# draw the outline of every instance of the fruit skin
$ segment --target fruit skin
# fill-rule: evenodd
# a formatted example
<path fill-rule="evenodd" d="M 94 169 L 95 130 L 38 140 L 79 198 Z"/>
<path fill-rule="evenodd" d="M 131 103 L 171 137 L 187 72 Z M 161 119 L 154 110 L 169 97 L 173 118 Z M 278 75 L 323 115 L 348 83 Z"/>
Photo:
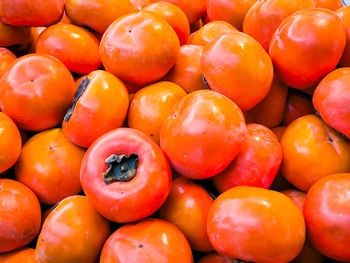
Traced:
<path fill-rule="evenodd" d="M 350 126 L 349 122 L 350 112 L 350 89 L 348 85 L 348 81 L 350 80 L 350 68 L 340 68 L 328 74 L 320 83 L 317 87 L 314 93 L 313 98 L 313 104 L 315 108 L 321 116 L 324 121 L 329 125 L 349 138 L 350 136 Z"/>
<path fill-rule="evenodd" d="M 5 47 L 9 47 L 15 45 L 19 45 L 22 47 L 20 48 L 25 48 L 31 41 L 31 29 L 28 27 L 19 27 L 8 25 L 1 23 L 0 24 L 0 46 Z"/>
<path fill-rule="evenodd" d="M 191 179 L 201 179 L 211 177 L 225 169 L 238 153 L 246 133 L 245 123 L 242 112 L 234 103 L 224 96 L 214 91 L 206 90 L 200 90 L 187 95 L 178 102 L 174 107 L 171 114 L 164 122 L 160 134 L 160 144 L 162 149 L 166 155 L 173 169 L 180 174 Z"/>
<path fill-rule="evenodd" d="M 200 259 L 197 263 L 231 263 L 235 261 L 231 258 L 224 256 L 221 255 L 215 252 L 208 254 L 201 258 Z"/>
<path fill-rule="evenodd" d="M 288 262 L 295 258 L 299 253 L 303 246 L 305 238 L 305 225 L 303 215 L 297 206 L 286 196 L 278 192 L 270 190 L 247 186 L 237 186 L 221 194 L 214 202 L 210 210 L 208 217 L 208 232 L 209 238 L 216 251 L 220 254 L 242 260 L 258 262 Z"/>
<path fill-rule="evenodd" d="M 178 177 L 173 181 L 170 193 L 166 201 L 160 209 L 160 217 L 165 220 L 175 225 L 183 232 L 193 249 L 198 251 L 209 252 L 214 250 L 208 239 L 207 230 L 207 218 L 210 208 L 213 203 L 213 199 L 204 188 L 183 177 Z"/>
<path fill-rule="evenodd" d="M 300 117 L 314 113 L 314 111 L 311 98 L 303 93 L 294 91 L 295 90 L 290 89 L 288 95 L 286 108 L 283 119 L 283 126 L 287 126 L 295 120 L 299 118 Z"/>
<path fill-rule="evenodd" d="M 301 211 L 303 210 L 304 200 L 305 202 L 306 193 L 296 190 L 291 189 L 287 189 L 280 192 L 284 194 L 288 197 L 296 204 Z"/>
<path fill-rule="evenodd" d="M 62 124 L 64 134 L 74 143 L 82 147 L 88 147 L 98 138 L 107 132 L 121 127 L 127 114 L 129 103 L 128 93 L 124 84 L 116 77 L 110 73 L 102 70 L 92 72 L 88 75 L 84 76 L 76 82 L 76 96 L 79 95 L 82 90 L 78 90 L 85 88 L 82 94 L 78 99 L 71 114 L 67 111 Z"/>
<path fill-rule="evenodd" d="M 315 247 L 317 249 L 326 256 L 341 261 L 350 261 L 350 253 L 347 245 L 350 243 L 350 231 L 349 227 L 350 223 L 350 173 L 345 173 L 343 174 L 333 174 L 325 177 L 316 182 L 310 189 L 306 197 L 303 210 L 310 240 Z"/>
<path fill-rule="evenodd" d="M 100 45 L 100 54 L 102 62 L 107 71 L 108 71 L 125 81 L 132 84 L 145 85 L 160 79 L 167 73 L 176 62 L 180 45 L 176 33 L 166 21 L 158 16 L 147 11 L 140 11 L 122 17 L 113 22 L 102 37 Z"/>
<path fill-rule="evenodd" d="M 0 106 L 1 110 L 14 120 L 19 127 L 26 130 L 38 131 L 56 126 L 62 119 L 72 100 L 74 92 L 74 81 L 71 74 L 62 62 L 46 54 L 30 54 L 19 58 L 11 64 L 11 66 L 0 81 Z"/>
<path fill-rule="evenodd" d="M 17 262 L 26 263 L 36 263 L 35 256 L 35 250 L 32 248 L 28 248 L 24 247 L 22 248 L 5 254 L 1 254 L 0 257 L 0 262 L 5 263 L 19 263 Z"/>
<path fill-rule="evenodd" d="M 80 262 L 93 263 L 97 261 L 102 247 L 110 232 L 109 222 L 99 214 L 92 206 L 87 197 L 83 196 L 70 196 L 61 201 L 47 217 L 43 225 L 42 230 L 38 238 L 35 254 L 36 259 L 38 263 L 69 263 Z"/>
<path fill-rule="evenodd" d="M 80 174 L 80 178 L 83 190 L 98 212 L 111 221 L 122 223 L 136 221 L 149 216 L 159 209 L 165 200 L 170 190 L 171 182 L 171 171 L 168 163 L 163 153 L 157 144 L 140 131 L 128 128 L 120 128 L 109 132 L 97 139 L 89 148 L 83 159 Z M 136 176 L 132 179 L 128 181 L 116 181 L 109 183 L 105 183 L 103 174 L 107 171 L 108 166 L 105 160 L 113 154 L 129 156 L 134 153 L 140 158 L 136 170 Z"/>
<path fill-rule="evenodd" d="M 284 177 L 292 184 L 299 189 L 305 192 L 317 181 L 323 177 L 333 173 L 346 172 L 350 171 L 350 144 L 335 131 L 323 122 L 320 118 L 315 115 L 308 115 L 300 118 L 291 123 L 287 128 L 281 140 L 281 144 L 283 155 L 283 159 L 281 167 L 281 171 Z"/>
<path fill-rule="evenodd" d="M 0 207 L 0 253 L 8 252 L 24 246 L 34 239 L 37 235 L 40 229 L 41 215 L 40 205 L 38 200 L 34 193 L 26 186 L 16 181 L 7 179 L 0 179 L 0 200 L 1 198 Z"/>
<path fill-rule="evenodd" d="M 350 42 L 349 44 L 350 38 L 350 7 L 348 6 L 344 6 L 336 11 L 336 13 L 341 20 L 344 27 L 346 31 L 346 36 L 347 40 L 344 52 L 339 64 L 342 67 L 349 67 L 350 65 Z"/>
<path fill-rule="evenodd" d="M 233 187 L 241 185 L 253 186 L 257 187 L 266 188 L 266 189 L 270 187 L 279 169 L 282 159 L 282 152 L 280 144 L 277 138 L 273 132 L 265 126 L 257 124 L 247 124 L 247 135 L 242 144 L 241 149 L 237 156 L 225 170 L 213 178 L 213 182 L 217 190 L 221 193 Z"/>
<path fill-rule="evenodd" d="M 226 96 L 237 104 L 244 111 L 251 109 L 266 97 L 270 89 L 273 78 L 273 66 L 270 58 L 258 42 L 251 37 L 241 32 L 227 33 L 216 38 L 205 47 L 201 59 L 201 68 L 204 76 L 211 89 L 220 93 Z"/>
<path fill-rule="evenodd" d="M 174 83 L 165 81 L 162 81 L 146 87 L 137 92 L 132 100 L 128 114 L 128 123 L 130 128 L 139 130 L 149 136 L 159 145 L 160 141 L 160 132 L 163 122 L 170 114 L 175 104 L 182 98 L 188 94 L 181 88 L 181 87 Z"/>
<path fill-rule="evenodd" d="M 314 1 L 316 7 L 322 8 L 326 8 L 334 11 L 344 6 L 341 0 L 313 0 L 313 3 Z"/>
<path fill-rule="evenodd" d="M 269 52 L 277 73 L 282 81 L 289 86 L 298 89 L 306 89 L 318 84 L 322 78 L 336 67 L 342 56 L 346 42 L 346 32 L 339 17 L 332 11 L 325 9 L 314 8 L 300 11 L 295 13 L 284 20 L 277 29 L 272 38 L 270 43 Z"/>
<path fill-rule="evenodd" d="M 100 261 L 100 263 L 110 263 L 114 262 L 123 263 L 147 263 L 151 262 L 164 263 L 175 263 L 179 262 L 186 263 L 193 263 L 192 252 L 189 244 L 182 232 L 177 227 L 170 223 L 163 220 L 150 218 L 133 224 L 128 224 L 123 226 L 113 233 L 107 240 L 102 250 Z"/>
<path fill-rule="evenodd" d="M 0 80 L 1 78 L 9 67 L 10 67 L 11 63 L 16 59 L 16 57 L 12 52 L 5 48 L 0 48 Z"/>

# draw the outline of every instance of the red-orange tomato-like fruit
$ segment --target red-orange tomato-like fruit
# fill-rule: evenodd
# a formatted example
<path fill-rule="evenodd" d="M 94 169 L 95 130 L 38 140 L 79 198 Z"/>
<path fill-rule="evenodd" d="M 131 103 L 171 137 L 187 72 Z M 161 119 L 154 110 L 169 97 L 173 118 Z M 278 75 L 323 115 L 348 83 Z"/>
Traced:
<path fill-rule="evenodd" d="M 70 108 L 66 114 L 62 125 L 64 134 L 74 143 L 87 149 L 97 138 L 114 129 L 121 127 L 127 114 L 129 103 L 128 93 L 124 84 L 115 76 L 105 71 L 100 70 L 92 72 L 88 75 L 77 81 L 78 88 L 74 96 L 74 100 Z"/>
<path fill-rule="evenodd" d="M 165 220 L 177 226 L 183 232 L 193 249 L 199 251 L 208 252 L 214 250 L 208 239 L 207 230 L 207 218 L 211 205 L 213 204 L 213 200 L 204 188 L 183 177 L 179 177 L 172 182 L 172 187 L 169 195 L 166 201 L 160 209 L 160 217 Z"/>
<path fill-rule="evenodd" d="M 200 61 L 202 53 L 204 48 L 202 46 L 192 45 L 184 45 L 180 47 L 178 58 L 173 68 L 169 72 L 165 78 L 165 79 L 175 83 L 182 87 L 186 92 L 190 93 L 197 90 L 205 89 L 207 88 L 203 80 L 202 76 L 202 72 L 200 66 Z"/>
<path fill-rule="evenodd" d="M 288 197 L 296 204 L 301 211 L 303 210 L 303 206 L 305 199 L 306 195 L 307 194 L 298 190 L 295 190 L 287 189 L 280 192 L 284 194 Z"/>
<path fill-rule="evenodd" d="M 16 59 L 16 57 L 12 52 L 5 48 L 0 48 L 0 80 L 1 78 L 10 66 L 12 62 Z"/>
<path fill-rule="evenodd" d="M 224 95 L 236 103 L 244 111 L 252 109 L 256 105 L 265 98 L 270 90 L 274 72 L 272 63 L 269 56 L 258 42 L 251 37 L 241 32 L 231 32 L 218 37 L 207 45 L 204 49 L 201 59 L 201 67 L 204 76 L 211 89 Z"/>
<path fill-rule="evenodd" d="M 350 6 L 345 6 L 336 11 L 336 13 L 340 18 L 346 31 L 347 41 L 346 45 L 342 58 L 339 63 L 341 67 L 349 67 L 350 65 Z"/>
<path fill-rule="evenodd" d="M 135 9 L 137 10 L 141 10 L 151 2 L 150 0 L 130 0 L 130 1 Z"/>
<path fill-rule="evenodd" d="M 342 7 L 343 7 L 343 5 L 342 0 L 313 0 L 314 3 L 316 7 L 320 8 L 324 8 L 329 9 L 334 11 Z"/>
<path fill-rule="evenodd" d="M 145 6 L 143 9 L 151 12 L 156 14 L 165 19 L 174 30 L 176 33 L 179 39 L 180 43 L 180 45 L 184 45 L 186 42 L 189 36 L 190 32 L 190 26 L 187 18 L 185 14 L 180 8 L 173 4 L 168 2 L 158 2 Z"/>
<path fill-rule="evenodd" d="M 290 88 L 287 99 L 287 104 L 283 119 L 283 126 L 287 126 L 295 120 L 299 118 L 300 117 L 314 113 L 311 97 L 303 94 L 299 92 L 296 92 L 291 89 Z"/>
<path fill-rule="evenodd" d="M 24 184 L 34 191 L 41 203 L 54 205 L 67 197 L 81 192 L 80 179 L 80 168 L 82 159 L 85 151 L 71 143 L 67 137 L 63 134 L 62 130 L 57 128 L 39 133 L 33 136 L 24 146 L 19 160 L 16 165 L 15 170 L 16 179 Z"/>
<path fill-rule="evenodd" d="M 16 125 L 7 115 L 0 111 L 0 174 L 12 167 L 18 159 L 20 155 L 22 147 L 22 141 L 20 133 Z"/>
<path fill-rule="evenodd" d="M 167 156 L 173 169 L 180 174 L 192 179 L 201 179 L 211 177 L 223 171 L 237 155 L 240 149 L 241 145 L 246 133 L 246 128 L 243 115 L 239 108 L 234 103 L 224 96 L 216 92 L 207 90 L 200 90 L 187 95 L 175 105 L 171 114 L 164 122 L 161 130 L 160 139 L 160 146 Z"/>
<path fill-rule="evenodd" d="M 5 263 L 37 263 L 35 259 L 35 250 L 32 248 L 27 248 L 25 247 L 8 253 L 2 254 L 0 254 L 0 262 Z"/>
<path fill-rule="evenodd" d="M 264 1 L 257 1 L 249 10 L 246 15 L 244 19 L 243 26 L 243 32 L 248 34 L 258 41 L 264 48 L 267 52 L 269 49 L 269 44 L 272 37 L 274 33 L 283 20 L 294 13 L 301 10 L 314 7 L 314 4 L 312 0 L 266 0 Z"/>
<path fill-rule="evenodd" d="M 27 130 L 33 130 L 37 131 L 53 127 L 60 123 L 73 98 L 74 92 L 74 80 L 71 74 L 62 62 L 46 54 L 31 54 L 19 58 L 11 64 L 11 66 L 2 78 L 0 82 L 0 106 L 1 110 L 14 120 L 20 128 Z"/>
<path fill-rule="evenodd" d="M 109 222 L 99 214 L 93 207 L 87 197 L 83 196 L 70 196 L 61 201 L 48 216 L 45 221 L 37 241 L 35 255 L 37 263 L 76 263 L 80 262 L 89 263 L 94 263 L 98 261 L 98 258 L 104 242 L 110 234 L 110 229 Z"/>
<path fill-rule="evenodd" d="M 112 234 L 107 240 L 103 247 L 101 254 L 100 263 L 151 263 L 155 262 L 160 263 L 193 263 L 193 259 L 190 245 L 181 231 L 177 227 L 170 223 L 159 219 L 146 219 L 146 220 L 133 224 L 124 225 Z"/>
<path fill-rule="evenodd" d="M 266 263 L 279 262 L 289 262 L 297 256 L 302 249 L 305 239 L 305 225 L 303 215 L 299 208 L 286 196 L 278 192 L 270 190 L 247 186 L 239 186 L 226 191 L 217 198 L 211 208 L 208 217 L 208 232 L 209 238 L 216 251 L 223 255 L 247 261 Z"/>
<path fill-rule="evenodd" d="M 200 259 L 197 263 L 232 263 L 235 261 L 232 258 L 221 255 L 215 252 L 208 254 Z"/>
<path fill-rule="evenodd" d="M 176 84 L 171 82 L 164 81 L 153 84 L 142 89 L 136 93 L 132 100 L 128 114 L 128 123 L 130 128 L 139 130 L 149 136 L 159 145 L 160 141 L 160 132 L 163 122 L 170 114 L 175 104 L 187 94 L 181 87 Z"/>
<path fill-rule="evenodd" d="M 64 8 L 64 4 L 65 0 L 30 0 L 32 1 L 24 0 L 1 0 L 0 17 L 0 22 L 6 24 L 17 26 L 45 26 L 54 24 L 60 21 L 63 14 Z"/>
<path fill-rule="evenodd" d="M 122 17 L 113 22 L 101 39 L 100 48 L 100 54 L 102 62 L 107 71 L 112 73 L 123 80 L 132 84 L 143 85 L 153 82 L 163 77 L 171 68 L 176 62 L 180 46 L 178 37 L 172 27 L 162 18 L 148 11 L 140 11 Z"/>
<path fill-rule="evenodd" d="M 65 24 L 61 23 L 49 27 L 41 33 L 36 43 L 36 52 L 50 55 L 58 59 L 65 64 L 70 71 L 80 74 L 87 74 L 98 69 L 101 65 L 101 61 L 99 55 L 99 41 L 94 35 L 85 29 L 71 24 Z"/>
<path fill-rule="evenodd" d="M 344 174 L 335 174 L 327 176 L 316 182 L 310 189 L 307 194 L 303 208 L 306 225 L 311 243 L 324 255 L 333 259 L 349 262 L 350 260 L 350 253 L 349 249 L 350 239 L 350 173 Z"/>
<path fill-rule="evenodd" d="M 26 47 L 31 41 L 31 28 L 29 27 L 19 27 L 8 25 L 7 25 L 0 23 L 0 46 L 5 47 L 10 46 L 19 45 L 22 47 Z"/>
<path fill-rule="evenodd" d="M 299 89 L 309 88 L 317 84 L 322 78 L 336 67 L 342 56 L 346 42 L 346 32 L 339 17 L 333 12 L 329 10 L 312 8 L 300 11 L 290 16 L 283 21 L 278 28 L 271 39 L 269 51 L 276 70 L 281 80 L 289 86 Z"/>
<path fill-rule="evenodd" d="M 21 183 L 13 180 L 5 179 L 0 179 L 0 253 L 8 252 L 26 245 L 36 237 L 40 229 L 41 215 L 41 211 L 39 201 L 33 192 L 27 187 Z"/>
<path fill-rule="evenodd" d="M 269 188 L 275 177 L 279 169 L 282 159 L 282 151 L 278 140 L 273 132 L 265 126 L 257 124 L 247 124 L 247 135 L 237 156 L 229 166 L 222 172 L 213 178 L 214 185 L 220 193 L 236 186 L 243 185 L 265 188 Z"/>

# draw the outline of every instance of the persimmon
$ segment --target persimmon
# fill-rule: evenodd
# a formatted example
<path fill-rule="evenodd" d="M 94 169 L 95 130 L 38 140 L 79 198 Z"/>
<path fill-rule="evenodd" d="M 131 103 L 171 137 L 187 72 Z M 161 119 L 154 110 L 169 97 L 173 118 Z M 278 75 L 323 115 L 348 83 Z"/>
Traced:
<path fill-rule="evenodd" d="M 14 46 L 18 46 L 18 44 L 21 48 L 25 48 L 31 41 L 31 29 L 28 27 L 19 27 L 8 25 L 1 23 L 0 24 L 0 46 L 5 47 Z"/>
<path fill-rule="evenodd" d="M 35 256 L 35 250 L 32 248 L 27 248 L 25 247 L 8 253 L 2 254 L 0 254 L 0 262 L 5 263 L 19 263 L 17 262 L 26 263 L 36 263 Z"/>
<path fill-rule="evenodd" d="M 346 35 L 347 39 L 346 46 L 342 57 L 339 64 L 340 64 L 341 67 L 349 67 L 350 65 L 350 20 L 350 6 L 344 6 L 336 11 L 337 16 L 338 15 L 341 20 L 346 31 Z"/>
<path fill-rule="evenodd" d="M 17 58 L 12 52 L 5 48 L 0 48 L 0 79 L 6 71 L 10 66 L 11 63 Z"/>
<path fill-rule="evenodd" d="M 316 7 L 320 8 L 324 8 L 329 9 L 334 11 L 338 9 L 343 7 L 343 3 L 342 0 L 313 0 L 313 3 L 314 1 Z"/>
<path fill-rule="evenodd" d="M 299 118 L 300 117 L 314 113 L 311 97 L 303 94 L 304 93 L 297 92 L 290 89 L 288 93 L 286 110 L 285 111 L 283 119 L 283 126 L 287 126 L 295 120 Z"/>

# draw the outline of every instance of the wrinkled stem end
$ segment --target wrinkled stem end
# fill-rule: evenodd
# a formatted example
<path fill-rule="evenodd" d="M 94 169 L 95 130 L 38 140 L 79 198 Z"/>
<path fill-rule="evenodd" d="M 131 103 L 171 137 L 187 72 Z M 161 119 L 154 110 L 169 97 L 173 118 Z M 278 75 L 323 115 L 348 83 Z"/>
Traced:
<path fill-rule="evenodd" d="M 119 155 L 113 154 L 104 161 L 108 164 L 108 168 L 103 175 L 105 184 L 109 184 L 115 182 L 127 182 L 133 179 L 136 175 L 137 168 L 139 160 L 139 158 L 137 154 L 132 153 L 132 154 L 128 156 L 124 155 Z"/>

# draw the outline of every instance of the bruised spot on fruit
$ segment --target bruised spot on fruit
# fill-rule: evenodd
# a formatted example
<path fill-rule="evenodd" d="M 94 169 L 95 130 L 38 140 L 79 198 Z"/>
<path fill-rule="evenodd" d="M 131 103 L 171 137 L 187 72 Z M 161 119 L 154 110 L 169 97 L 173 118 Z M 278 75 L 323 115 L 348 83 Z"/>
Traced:
<path fill-rule="evenodd" d="M 143 244 L 139 244 L 138 247 L 139 248 L 143 248 Z"/>
<path fill-rule="evenodd" d="M 109 184 L 115 182 L 127 182 L 133 179 L 136 175 L 136 174 L 139 158 L 137 154 L 132 153 L 132 154 L 128 156 L 124 155 L 119 155 L 113 154 L 106 159 L 105 161 L 108 165 L 109 166 L 103 175 L 105 184 Z"/>

